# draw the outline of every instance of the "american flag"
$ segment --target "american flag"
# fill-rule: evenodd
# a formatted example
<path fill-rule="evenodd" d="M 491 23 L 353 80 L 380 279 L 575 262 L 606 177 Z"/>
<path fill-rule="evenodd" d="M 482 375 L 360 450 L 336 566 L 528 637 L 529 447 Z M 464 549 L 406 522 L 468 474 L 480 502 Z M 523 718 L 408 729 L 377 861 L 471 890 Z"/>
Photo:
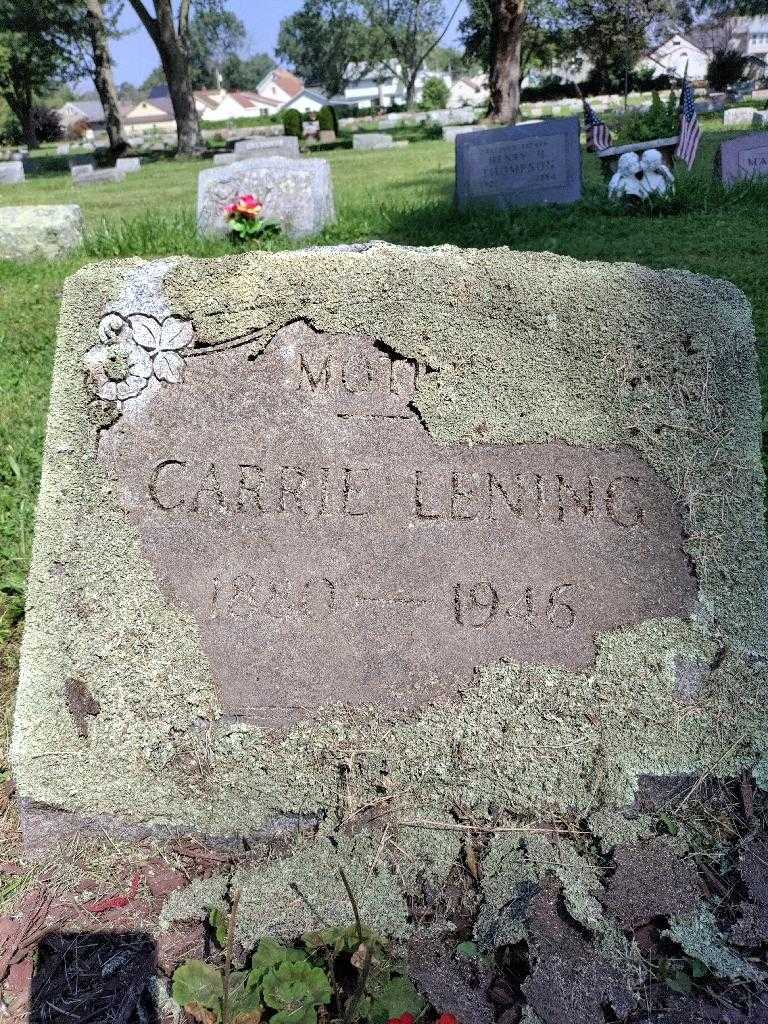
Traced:
<path fill-rule="evenodd" d="M 613 139 L 610 131 L 587 101 L 583 98 L 583 102 L 586 133 L 586 143 L 588 151 L 597 151 L 605 149 L 611 146 Z"/>
<path fill-rule="evenodd" d="M 680 102 L 679 141 L 674 155 L 685 162 L 690 171 L 695 159 L 701 136 L 701 129 L 699 125 L 695 107 L 693 91 L 686 77 L 683 81 Z"/>

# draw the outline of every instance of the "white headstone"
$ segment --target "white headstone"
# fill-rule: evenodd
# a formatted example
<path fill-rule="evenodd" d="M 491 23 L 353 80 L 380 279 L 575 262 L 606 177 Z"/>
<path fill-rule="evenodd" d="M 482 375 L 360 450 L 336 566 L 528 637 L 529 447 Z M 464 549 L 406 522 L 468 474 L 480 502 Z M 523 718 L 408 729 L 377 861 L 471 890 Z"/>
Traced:
<path fill-rule="evenodd" d="M 21 161 L 0 162 L 0 184 L 15 184 L 24 182 L 25 178 L 24 166 Z"/>

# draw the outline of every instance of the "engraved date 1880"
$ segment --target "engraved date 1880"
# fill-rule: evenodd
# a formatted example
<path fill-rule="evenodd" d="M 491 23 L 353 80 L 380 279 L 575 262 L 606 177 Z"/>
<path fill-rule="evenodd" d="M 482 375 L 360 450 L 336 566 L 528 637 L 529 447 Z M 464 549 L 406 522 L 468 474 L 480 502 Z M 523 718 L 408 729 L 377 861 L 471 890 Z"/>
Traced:
<path fill-rule="evenodd" d="M 247 620 L 298 618 L 310 621 L 368 612 L 377 614 L 388 608 L 406 613 L 417 612 L 420 608 L 436 612 L 457 627 L 469 629 L 510 628 L 515 624 L 569 631 L 574 625 L 577 615 L 574 603 L 579 595 L 575 582 L 566 582 L 549 587 L 495 582 L 484 579 L 456 582 L 450 591 L 445 587 L 431 593 L 421 593 L 411 588 L 386 586 L 372 581 L 345 585 L 322 576 L 296 580 L 256 578 L 248 573 L 241 573 L 228 580 L 214 579 L 210 609 L 211 616 Z"/>

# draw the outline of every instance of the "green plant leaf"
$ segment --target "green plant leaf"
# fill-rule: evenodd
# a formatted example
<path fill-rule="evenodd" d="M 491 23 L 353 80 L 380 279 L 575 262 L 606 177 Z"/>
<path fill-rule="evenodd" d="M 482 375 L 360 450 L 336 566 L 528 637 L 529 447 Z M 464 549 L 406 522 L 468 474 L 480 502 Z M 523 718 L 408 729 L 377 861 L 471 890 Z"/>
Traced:
<path fill-rule="evenodd" d="M 471 941 L 466 941 L 459 944 L 456 948 L 456 953 L 461 956 L 472 959 L 477 959 L 481 957 L 481 954 L 476 944 Z"/>
<path fill-rule="evenodd" d="M 226 947 L 228 935 L 228 917 L 224 912 L 218 909 L 211 909 L 209 916 L 209 924 L 213 930 L 216 943 L 222 948 Z"/>
<path fill-rule="evenodd" d="M 262 986 L 264 1003 L 275 1010 L 285 1010 L 296 1009 L 302 1006 L 312 1006 L 330 1003 L 331 991 L 329 980 L 324 970 L 304 962 L 283 962 L 269 971 L 264 978 Z"/>
<path fill-rule="evenodd" d="M 281 1011 L 273 1015 L 270 1019 L 270 1024 L 316 1024 L 317 1019 L 316 1010 L 312 1007 L 301 1007 L 294 1010 Z"/>
<path fill-rule="evenodd" d="M 260 983 L 266 973 L 273 968 L 283 963 L 298 963 L 306 960 L 306 955 L 302 950 L 290 949 L 268 937 L 261 939 L 252 957 L 251 964 L 251 970 L 248 985 L 252 987 Z"/>
<path fill-rule="evenodd" d="M 418 993 L 408 978 L 401 976 L 395 976 L 385 983 L 377 996 L 373 999 L 370 1012 L 370 1019 L 373 1024 L 383 1024 L 391 1018 L 398 1017 L 407 1012 L 416 1016 L 426 1007 L 426 1003 Z"/>
<path fill-rule="evenodd" d="M 250 975 L 246 972 L 236 972 L 230 978 L 230 1008 L 233 1019 L 236 1023 L 239 1018 L 243 1018 L 242 1024 L 246 1024 L 246 1017 L 249 1023 L 258 1020 L 264 1009 L 261 994 L 261 989 L 258 983 L 255 987 L 250 985 Z"/>
<path fill-rule="evenodd" d="M 180 966 L 173 975 L 172 995 L 175 1001 L 181 1005 L 195 1004 L 217 1012 L 220 1010 L 220 1001 L 223 995 L 223 985 L 221 973 L 212 967 L 198 960 L 190 960 Z"/>

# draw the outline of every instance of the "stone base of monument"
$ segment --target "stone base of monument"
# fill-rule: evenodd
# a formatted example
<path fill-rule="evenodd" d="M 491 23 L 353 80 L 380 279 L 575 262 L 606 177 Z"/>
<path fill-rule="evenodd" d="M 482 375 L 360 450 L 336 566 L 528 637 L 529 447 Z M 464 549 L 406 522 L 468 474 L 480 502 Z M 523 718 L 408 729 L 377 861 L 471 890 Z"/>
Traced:
<path fill-rule="evenodd" d="M 228 232 L 225 209 L 241 195 L 252 194 L 263 201 L 265 218 L 277 220 L 288 237 L 298 238 L 316 234 L 335 220 L 335 212 L 330 167 L 325 159 L 288 159 L 276 156 L 265 158 L 258 156 L 247 158 L 243 155 L 232 166 L 216 167 L 199 174 L 197 211 L 199 232 L 204 235 L 222 235 Z"/>
<path fill-rule="evenodd" d="M 453 936 L 463 893 L 472 890 L 475 939 L 484 950 L 519 943 L 547 922 L 557 951 L 589 943 L 597 1013 L 610 978 L 594 955 L 628 968 L 624 926 L 636 903 L 619 904 L 617 876 L 628 875 L 650 923 L 664 912 L 676 942 L 698 958 L 720 939 L 691 874 L 693 858 L 682 836 L 659 835 L 676 806 L 724 779 L 765 777 L 768 601 L 758 364 L 749 302 L 733 284 L 688 274 L 499 249 L 413 248 L 374 244 L 223 258 L 112 262 L 86 267 L 65 284 L 55 360 L 13 732 L 12 759 L 28 843 L 69 840 L 71 830 L 204 836 L 221 843 L 250 839 L 255 864 L 173 894 L 166 917 L 205 916 L 230 886 L 241 891 L 237 936 L 249 950 L 263 934 L 290 937 L 353 920 L 342 868 L 368 928 L 404 940 L 426 919 Z M 759 970 L 736 956 L 737 971 Z"/>
<path fill-rule="evenodd" d="M 39 205 L 38 206 L 2 207 L 0 218 L 0 258 L 5 259 L 57 258 L 65 255 L 80 245 L 83 237 L 83 218 L 79 205 Z"/>

